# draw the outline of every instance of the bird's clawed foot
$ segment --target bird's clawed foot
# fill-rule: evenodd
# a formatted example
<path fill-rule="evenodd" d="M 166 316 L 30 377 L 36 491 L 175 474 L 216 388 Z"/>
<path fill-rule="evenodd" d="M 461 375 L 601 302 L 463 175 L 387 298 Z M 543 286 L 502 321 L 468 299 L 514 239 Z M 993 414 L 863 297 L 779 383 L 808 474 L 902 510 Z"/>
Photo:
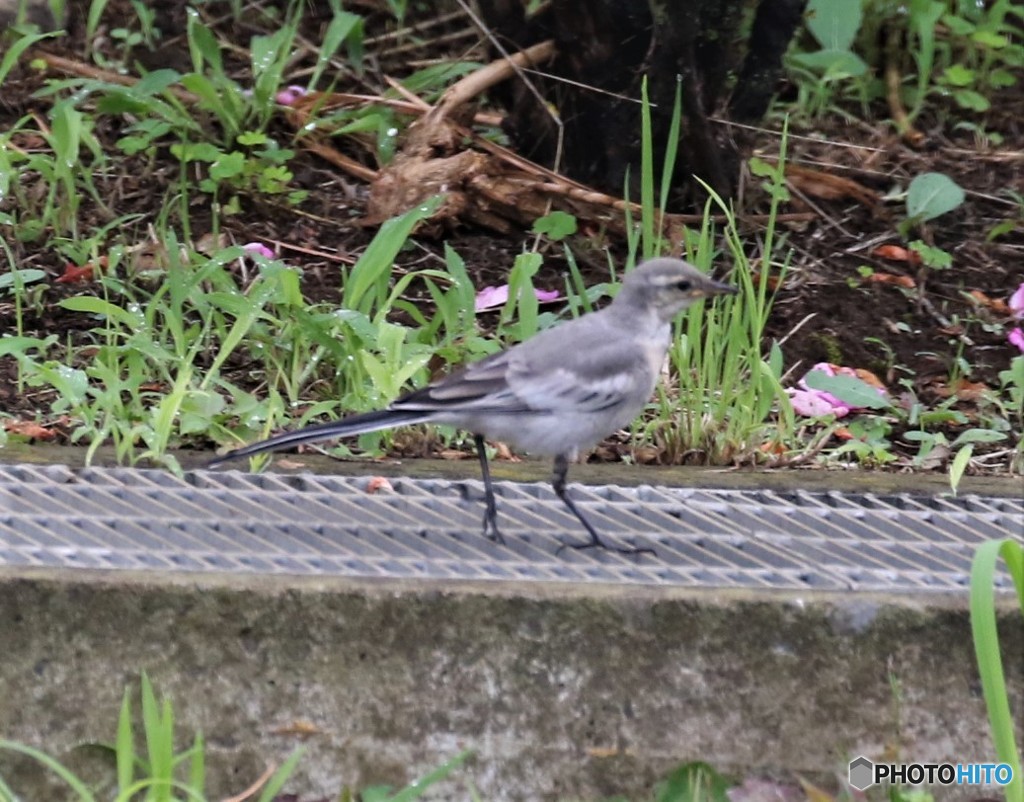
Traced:
<path fill-rule="evenodd" d="M 647 547 L 633 547 L 629 548 L 610 545 L 592 532 L 592 540 L 581 543 L 572 543 L 562 542 L 556 552 L 556 557 L 564 549 L 569 548 L 580 551 L 593 548 L 597 548 L 616 553 L 626 555 L 632 555 L 649 554 L 656 557 L 656 552 L 653 548 Z"/>
<path fill-rule="evenodd" d="M 505 545 L 506 542 L 498 527 L 497 522 L 496 506 L 488 505 L 483 521 L 483 533 L 484 537 L 488 538 L 501 545 Z"/>

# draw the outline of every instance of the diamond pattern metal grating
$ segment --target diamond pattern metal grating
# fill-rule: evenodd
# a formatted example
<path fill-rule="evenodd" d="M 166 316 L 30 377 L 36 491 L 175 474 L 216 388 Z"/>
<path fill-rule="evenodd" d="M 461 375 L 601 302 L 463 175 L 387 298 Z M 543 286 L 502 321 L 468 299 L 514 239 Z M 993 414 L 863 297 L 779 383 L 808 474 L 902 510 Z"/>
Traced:
<path fill-rule="evenodd" d="M 571 485 L 570 493 L 600 532 L 617 542 L 654 548 L 656 556 L 558 549 L 562 542 L 579 542 L 586 535 L 546 484 L 495 483 L 505 546 L 481 536 L 483 487 L 478 481 L 392 479 L 393 492 L 368 493 L 369 479 L 299 474 L 194 471 L 180 479 L 163 471 L 0 464 L 0 566 L 42 566 L 71 568 L 485 580 L 602 582 L 651 585 L 810 589 L 960 591 L 966 588 L 974 546 L 991 538 L 1024 538 L 1024 498 L 965 496 L 952 498 L 895 493 L 890 494 Z"/>

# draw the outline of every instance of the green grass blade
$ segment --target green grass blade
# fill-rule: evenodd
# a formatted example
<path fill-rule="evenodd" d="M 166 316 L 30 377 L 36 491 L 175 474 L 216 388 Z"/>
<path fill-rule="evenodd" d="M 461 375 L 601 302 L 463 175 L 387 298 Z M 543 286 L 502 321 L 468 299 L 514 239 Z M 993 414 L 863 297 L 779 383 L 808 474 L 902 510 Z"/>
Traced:
<path fill-rule="evenodd" d="M 189 768 L 189 787 L 202 794 L 205 788 L 205 742 L 201 732 L 197 732 L 192 750 Z"/>
<path fill-rule="evenodd" d="M 168 702 L 160 706 L 147 674 L 143 672 L 141 680 L 142 713 L 153 793 L 153 802 L 170 802 L 173 776 L 173 716 Z"/>
<path fill-rule="evenodd" d="M 133 783 L 135 765 L 134 736 L 131 718 L 131 708 L 130 689 L 126 687 L 124 693 L 118 720 L 115 751 L 116 761 L 117 783 L 118 789 L 123 791 Z"/>
<path fill-rule="evenodd" d="M 264 787 L 258 799 L 258 802 L 270 802 L 274 799 L 294 770 L 305 749 L 299 748 L 294 751 L 275 772 Z"/>
<path fill-rule="evenodd" d="M 681 130 L 682 109 L 681 90 L 681 77 L 677 76 L 677 85 L 662 169 L 659 204 L 659 222 L 663 221 L 663 216 L 667 208 L 669 193 L 672 188 Z M 664 229 L 658 233 L 664 235 Z"/>
<path fill-rule="evenodd" d="M 1013 781 L 1004 789 L 1007 802 L 1024 802 L 1024 779 L 1021 775 L 1021 759 L 1016 745 L 1013 720 L 1010 711 L 998 637 L 994 583 L 997 560 L 1002 555 L 1015 584 L 1019 601 L 1024 615 L 1024 547 L 1008 539 L 984 543 L 976 550 L 971 572 L 970 603 L 970 617 L 983 693 L 989 717 L 997 758 L 1013 768 Z"/>
<path fill-rule="evenodd" d="M 85 39 L 89 46 L 94 42 L 100 21 L 106 8 L 108 0 L 91 0 L 88 10 Z"/>
<path fill-rule="evenodd" d="M 473 754 L 472 750 L 466 750 L 455 757 L 404 788 L 388 800 L 388 802 L 411 802 L 424 794 L 428 788 L 447 777 Z"/>
<path fill-rule="evenodd" d="M 646 75 L 642 81 L 641 132 L 641 184 L 640 191 L 642 236 L 641 241 L 642 255 L 644 259 L 652 258 L 656 253 L 654 231 L 654 167 L 652 122 Z"/>
<path fill-rule="evenodd" d="M 45 753 L 30 746 L 6 740 L 0 740 L 0 749 L 19 753 L 34 759 L 45 767 L 51 770 L 66 783 L 77 794 L 79 802 L 97 802 L 88 786 L 58 761 Z"/>
<path fill-rule="evenodd" d="M 342 307 L 359 311 L 371 317 L 374 310 L 374 299 L 380 304 L 384 301 L 394 259 L 418 223 L 428 218 L 436 212 L 444 197 L 439 195 L 431 198 L 403 214 L 385 222 L 363 254 L 353 267 L 343 289 Z M 369 293 L 374 289 L 376 298 Z"/>
<path fill-rule="evenodd" d="M 18 802 L 18 801 L 10 787 L 3 781 L 2 777 L 0 777 L 0 802 Z"/>
<path fill-rule="evenodd" d="M 24 52 L 41 41 L 56 34 L 31 34 L 22 36 L 9 45 L 0 63 L 0 84 L 3 84 L 9 72 L 19 61 Z"/>
<path fill-rule="evenodd" d="M 317 87 L 320 78 L 323 73 L 330 65 L 330 61 L 334 56 L 341 44 L 347 40 L 354 41 L 361 41 L 363 33 L 363 17 L 340 9 L 332 14 L 331 20 L 324 34 L 321 46 L 317 52 L 317 60 L 308 84 L 312 88 Z"/>

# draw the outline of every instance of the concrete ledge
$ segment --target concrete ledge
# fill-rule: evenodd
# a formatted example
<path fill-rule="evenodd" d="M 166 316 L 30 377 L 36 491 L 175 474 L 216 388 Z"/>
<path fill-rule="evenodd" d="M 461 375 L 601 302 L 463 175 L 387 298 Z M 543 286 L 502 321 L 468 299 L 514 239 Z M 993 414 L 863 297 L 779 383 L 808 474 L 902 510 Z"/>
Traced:
<path fill-rule="evenodd" d="M 678 761 L 703 759 L 724 770 L 832 775 L 851 756 L 881 757 L 898 744 L 901 759 L 930 761 L 991 760 L 992 751 L 974 660 L 964 594 L 919 594 L 913 598 L 872 594 L 765 592 L 603 586 L 198 575 L 4 568 L 0 570 L 0 719 L 5 737 L 37 745 L 64 759 L 76 743 L 112 741 L 122 691 L 144 668 L 175 706 L 181 743 L 197 728 L 208 738 L 211 797 L 238 792 L 302 741 L 308 750 L 288 791 L 333 798 L 343 786 L 406 782 L 470 747 L 477 753 L 465 771 L 488 801 L 591 799 L 617 794 L 640 797 Z M 1024 699 L 1024 630 L 1019 612 L 1003 615 L 1004 661 L 1017 712 Z M 26 800 L 51 798 L 44 772 L 31 762 L 0 753 L 0 774 Z M 73 756 L 71 765 L 97 761 Z"/>

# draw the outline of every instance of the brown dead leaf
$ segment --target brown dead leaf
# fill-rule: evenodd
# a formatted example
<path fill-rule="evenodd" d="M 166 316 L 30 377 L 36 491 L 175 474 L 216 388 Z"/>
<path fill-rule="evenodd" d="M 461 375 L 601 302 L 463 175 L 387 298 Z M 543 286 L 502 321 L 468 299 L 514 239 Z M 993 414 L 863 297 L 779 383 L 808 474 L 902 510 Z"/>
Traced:
<path fill-rule="evenodd" d="M 11 143 L 17 147 L 26 150 L 35 150 L 47 147 L 46 139 L 40 134 L 29 132 L 16 132 L 11 135 Z"/>
<path fill-rule="evenodd" d="M 962 377 L 950 384 L 937 384 L 932 387 L 939 397 L 946 398 L 953 396 L 957 397 L 960 401 L 973 402 L 981 400 L 990 392 L 990 388 L 983 382 L 972 382 Z"/>
<path fill-rule="evenodd" d="M 1010 316 L 1011 310 L 1005 301 L 1001 299 L 994 299 L 979 290 L 974 290 L 968 293 L 971 299 L 980 306 L 988 309 L 998 316 Z"/>
<path fill-rule="evenodd" d="M 166 271 L 169 263 L 166 250 L 161 243 L 148 241 L 133 247 L 128 265 L 129 270 L 136 272 L 143 272 Z"/>
<path fill-rule="evenodd" d="M 495 458 L 505 461 L 516 462 L 521 462 L 520 458 L 514 455 L 509 446 L 503 442 L 494 442 L 493 445 L 495 449 Z"/>
<path fill-rule="evenodd" d="M 601 759 L 611 758 L 631 754 L 631 750 L 624 750 L 614 747 L 588 747 L 586 750 L 588 756 Z"/>
<path fill-rule="evenodd" d="M 871 283 L 888 284 L 901 287 L 907 289 L 912 289 L 917 285 L 911 276 L 904 276 L 882 272 L 874 272 L 862 279 L 864 283 Z"/>
<path fill-rule="evenodd" d="M 835 797 L 817 786 L 802 778 L 798 778 L 801 786 L 806 797 L 807 802 L 835 802 Z"/>
<path fill-rule="evenodd" d="M 274 734 L 281 735 L 300 736 L 298 737 L 307 738 L 316 735 L 323 734 L 323 730 L 308 720 L 298 719 L 270 731 Z"/>
<path fill-rule="evenodd" d="M 394 492 L 394 487 L 386 477 L 380 476 L 375 476 L 370 478 L 369 482 L 367 483 L 366 492 L 369 494 L 373 494 L 379 492 Z"/>
<path fill-rule="evenodd" d="M 438 455 L 441 459 L 453 461 L 467 459 L 473 456 L 471 453 L 455 449 L 443 449 L 438 452 Z"/>
<path fill-rule="evenodd" d="M 57 433 L 52 429 L 33 421 L 9 420 L 5 420 L 3 424 L 4 430 L 10 433 L 31 439 L 48 441 L 57 437 Z"/>
<path fill-rule="evenodd" d="M 205 255 L 212 255 L 224 249 L 228 246 L 228 239 L 226 234 L 222 232 L 217 234 L 209 232 L 202 236 L 196 241 L 195 248 L 197 251 Z"/>
<path fill-rule="evenodd" d="M 779 276 L 775 275 L 769 275 L 766 280 L 767 288 L 772 291 L 777 290 L 781 284 Z M 761 275 L 760 271 L 755 271 L 752 276 L 752 280 L 755 286 L 760 286 L 761 279 Z"/>
<path fill-rule="evenodd" d="M 920 264 L 921 260 L 920 254 L 915 251 L 893 244 L 887 244 L 876 247 L 870 254 L 875 257 L 892 261 L 898 261 L 907 262 L 914 265 Z"/>
<path fill-rule="evenodd" d="M 869 370 L 861 368 L 855 368 L 854 371 L 856 377 L 875 388 L 886 390 L 887 389 L 885 384 L 876 374 Z"/>
<path fill-rule="evenodd" d="M 64 273 L 55 280 L 55 283 L 83 283 L 93 280 L 98 272 L 107 266 L 107 261 L 105 255 L 95 262 L 90 262 L 81 266 L 77 266 L 70 263 L 66 264 Z"/>
<path fill-rule="evenodd" d="M 660 461 L 662 454 L 662 449 L 653 445 L 647 445 L 645 446 L 638 446 L 632 450 L 632 456 L 636 463 L 649 465 L 656 464 Z M 612 461 L 618 457 L 614 453 L 609 455 L 608 459 L 603 461 Z"/>
<path fill-rule="evenodd" d="M 924 458 L 919 460 L 918 465 L 921 470 L 934 470 L 939 469 L 946 465 L 951 454 L 951 450 L 948 444 L 940 443 L 936 443 L 927 454 Z"/>
<path fill-rule="evenodd" d="M 812 197 L 828 200 L 838 200 L 850 198 L 872 208 L 878 205 L 880 199 L 876 192 L 851 179 L 788 163 L 785 167 L 785 176 L 790 185 L 800 192 Z"/>

